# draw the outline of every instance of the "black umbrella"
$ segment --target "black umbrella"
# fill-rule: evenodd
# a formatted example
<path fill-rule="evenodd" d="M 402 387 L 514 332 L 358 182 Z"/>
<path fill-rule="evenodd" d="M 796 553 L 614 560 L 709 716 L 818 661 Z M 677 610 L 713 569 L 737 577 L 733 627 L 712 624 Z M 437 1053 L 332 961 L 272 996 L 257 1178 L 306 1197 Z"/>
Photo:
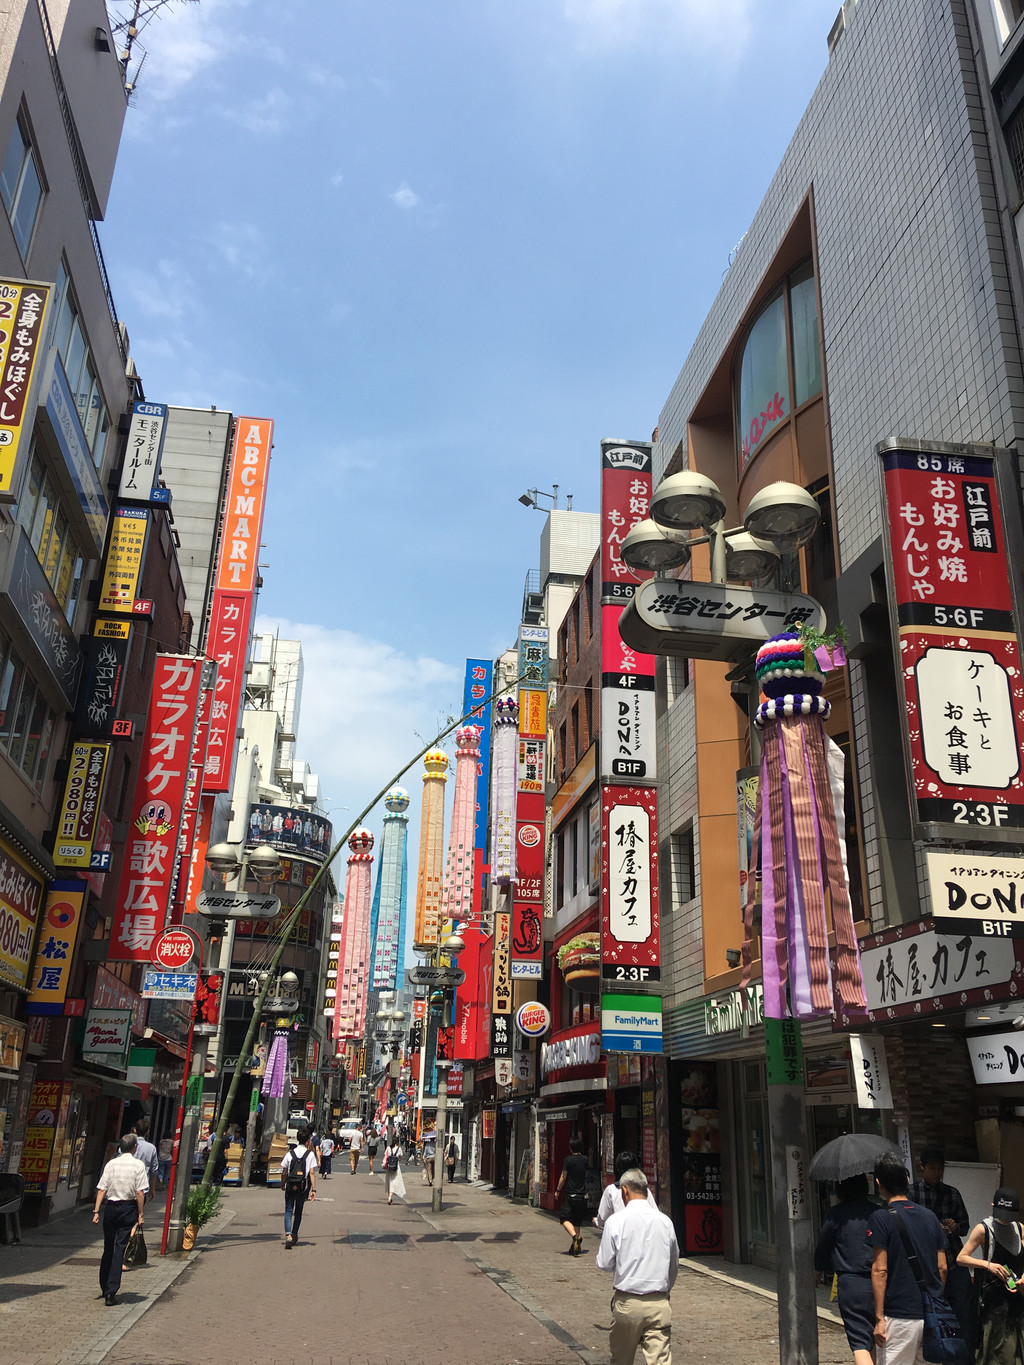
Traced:
<path fill-rule="evenodd" d="M 871 1171 L 878 1156 L 891 1153 L 903 1160 L 903 1153 L 893 1142 L 876 1134 L 860 1133 L 849 1133 L 827 1143 L 814 1154 L 809 1165 L 809 1174 L 812 1179 L 841 1181 L 853 1176 Z"/>

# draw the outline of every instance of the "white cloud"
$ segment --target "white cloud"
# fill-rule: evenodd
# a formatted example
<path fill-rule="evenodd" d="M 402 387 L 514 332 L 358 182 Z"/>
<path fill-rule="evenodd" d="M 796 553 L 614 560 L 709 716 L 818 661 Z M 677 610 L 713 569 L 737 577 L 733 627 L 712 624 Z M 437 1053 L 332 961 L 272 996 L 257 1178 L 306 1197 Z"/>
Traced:
<path fill-rule="evenodd" d="M 252 133 L 260 134 L 281 132 L 284 127 L 291 103 L 286 93 L 280 87 L 274 87 L 263 97 L 236 109 L 228 109 L 224 111 L 224 116 Z"/>
<path fill-rule="evenodd" d="M 330 177 L 330 184 L 335 187 L 339 186 L 344 182 L 344 174 L 339 172 Z"/>
<path fill-rule="evenodd" d="M 267 259 L 267 244 L 263 232 L 254 224 L 245 222 L 237 223 L 221 222 L 215 226 L 209 238 L 210 243 L 220 255 L 225 264 L 234 272 L 246 278 L 253 278 L 261 272 Z"/>
<path fill-rule="evenodd" d="M 131 266 L 123 274 L 130 296 L 141 312 L 147 316 L 167 320 L 178 320 L 184 315 L 186 303 L 194 297 L 194 285 L 182 265 L 174 260 L 162 259 L 157 262 L 155 272 L 150 272 Z"/>
<path fill-rule="evenodd" d="M 309 763 L 320 778 L 321 791 L 332 800 L 339 834 L 375 793 L 397 781 L 396 775 L 444 723 L 445 717 L 461 705 L 461 671 L 431 657 L 411 657 L 390 644 L 342 629 L 260 616 L 256 627 L 261 632 L 277 632 L 282 639 L 299 639 L 303 645 L 304 675 L 296 757 Z M 416 802 L 420 767 L 406 773 L 404 783 Z M 348 806 L 351 814 L 340 815 L 340 807 Z"/>
<path fill-rule="evenodd" d="M 589 45 L 604 47 L 639 41 L 664 40 L 689 43 L 701 47 L 738 53 L 744 46 L 750 34 L 753 0 L 558 0 L 569 23 L 575 27 L 582 41 Z"/>
<path fill-rule="evenodd" d="M 413 208 L 420 203 L 420 196 L 415 193 L 407 183 L 403 181 L 399 188 L 389 196 L 394 204 L 401 209 L 406 210 Z"/>

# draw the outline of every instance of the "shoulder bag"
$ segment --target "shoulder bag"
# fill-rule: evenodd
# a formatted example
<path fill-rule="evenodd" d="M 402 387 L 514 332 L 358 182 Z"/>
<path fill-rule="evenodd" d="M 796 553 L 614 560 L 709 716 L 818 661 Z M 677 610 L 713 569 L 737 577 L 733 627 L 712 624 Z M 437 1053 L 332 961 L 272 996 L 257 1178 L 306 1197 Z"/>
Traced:
<path fill-rule="evenodd" d="M 922 1354 L 925 1360 L 936 1365 L 968 1365 L 970 1355 L 968 1345 L 962 1335 L 959 1322 L 948 1302 L 942 1295 L 935 1295 L 926 1288 L 923 1273 L 908 1231 L 897 1210 L 890 1205 L 889 1212 L 893 1215 L 908 1261 L 921 1293 L 924 1324 Z"/>

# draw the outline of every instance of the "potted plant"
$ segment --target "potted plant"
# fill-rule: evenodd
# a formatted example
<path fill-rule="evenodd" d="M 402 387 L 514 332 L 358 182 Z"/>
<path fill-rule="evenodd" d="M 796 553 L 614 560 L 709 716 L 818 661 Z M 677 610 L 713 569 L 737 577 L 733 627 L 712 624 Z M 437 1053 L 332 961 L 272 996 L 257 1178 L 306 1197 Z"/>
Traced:
<path fill-rule="evenodd" d="M 560 947 L 557 952 L 557 961 L 566 984 L 572 985 L 576 984 L 578 989 L 584 984 L 600 978 L 600 935 L 596 930 L 575 935 Z"/>
<path fill-rule="evenodd" d="M 219 1211 L 221 1192 L 220 1187 L 197 1185 L 190 1190 L 186 1206 L 187 1223 L 183 1239 L 183 1250 L 189 1251 L 193 1248 L 198 1231 Z"/>

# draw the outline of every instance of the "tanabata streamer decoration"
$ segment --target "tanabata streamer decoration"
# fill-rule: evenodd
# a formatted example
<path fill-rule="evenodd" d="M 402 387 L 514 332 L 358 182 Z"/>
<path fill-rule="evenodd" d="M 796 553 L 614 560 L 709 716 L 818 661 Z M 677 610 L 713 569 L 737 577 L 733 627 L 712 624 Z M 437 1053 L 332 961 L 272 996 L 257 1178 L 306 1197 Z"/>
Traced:
<path fill-rule="evenodd" d="M 287 1038 L 288 1028 L 277 1028 L 275 1032 L 267 1059 L 261 1092 L 273 1099 L 283 1098 L 285 1091 L 285 1082 L 289 1075 Z"/>
<path fill-rule="evenodd" d="M 763 749 L 755 816 L 752 868 L 760 862 L 760 877 L 750 877 L 744 911 L 743 984 L 747 984 L 751 972 L 757 890 L 761 887 L 761 942 L 765 1017 L 809 1019 L 833 1014 L 835 993 L 844 1009 L 867 1010 L 850 900 L 844 835 L 844 755 L 822 729 L 831 705 L 821 694 L 824 681 L 811 645 L 800 633 L 792 632 L 773 637 L 757 651 L 755 670 L 764 698 L 754 718 L 763 735 Z M 829 954 L 826 893 L 835 935 L 835 983 Z"/>

